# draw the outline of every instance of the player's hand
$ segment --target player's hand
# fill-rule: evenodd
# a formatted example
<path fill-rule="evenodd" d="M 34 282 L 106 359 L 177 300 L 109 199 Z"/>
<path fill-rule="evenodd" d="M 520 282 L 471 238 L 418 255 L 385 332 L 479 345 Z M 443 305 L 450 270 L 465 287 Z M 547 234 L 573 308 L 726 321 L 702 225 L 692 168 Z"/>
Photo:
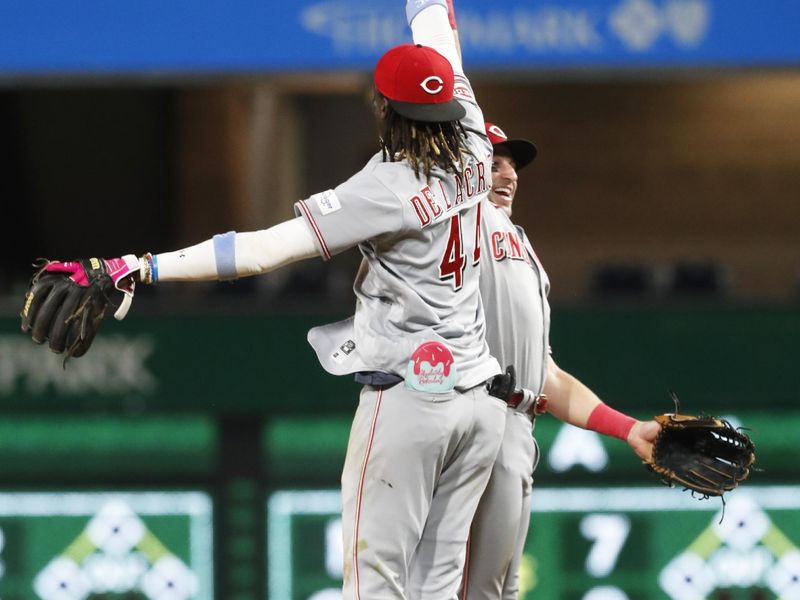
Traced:
<path fill-rule="evenodd" d="M 49 273 L 64 273 L 72 281 L 80 287 L 89 287 L 92 279 L 87 272 L 87 266 L 93 273 L 101 272 L 110 278 L 115 288 L 123 293 L 123 300 L 114 315 L 117 320 L 121 320 L 127 315 L 135 290 L 135 284 L 139 277 L 139 261 L 135 255 L 127 255 L 120 258 L 79 260 L 66 262 L 54 261 L 48 263 L 43 270 Z"/>
<path fill-rule="evenodd" d="M 116 259 L 89 258 L 65 262 L 44 260 L 33 277 L 20 315 L 22 331 L 30 333 L 32 340 L 40 345 L 48 341 L 51 351 L 64 354 L 65 358 L 82 356 L 88 351 L 105 317 L 107 308 L 111 304 L 110 295 L 114 289 L 124 292 L 123 301 L 115 313 L 116 319 L 122 319 L 129 308 L 134 290 L 134 284 L 130 277 L 138 270 L 138 259 L 132 255 Z"/>
<path fill-rule="evenodd" d="M 661 426 L 654 420 L 648 421 L 637 421 L 631 429 L 628 435 L 627 441 L 629 445 L 637 455 L 645 461 L 649 461 L 652 457 L 653 445 L 656 438 L 661 430 Z"/>

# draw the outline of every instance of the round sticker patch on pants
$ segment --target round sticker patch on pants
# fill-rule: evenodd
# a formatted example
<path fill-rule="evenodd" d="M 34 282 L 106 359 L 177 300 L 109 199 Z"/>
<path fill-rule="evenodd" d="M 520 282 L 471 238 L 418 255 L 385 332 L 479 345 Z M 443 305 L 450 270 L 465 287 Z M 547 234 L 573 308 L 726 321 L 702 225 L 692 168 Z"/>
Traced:
<path fill-rule="evenodd" d="M 408 362 L 405 379 L 406 387 L 413 390 L 437 393 L 449 392 L 454 389 L 456 378 L 456 369 L 452 353 L 443 343 L 432 341 L 423 344 L 416 349 Z"/>

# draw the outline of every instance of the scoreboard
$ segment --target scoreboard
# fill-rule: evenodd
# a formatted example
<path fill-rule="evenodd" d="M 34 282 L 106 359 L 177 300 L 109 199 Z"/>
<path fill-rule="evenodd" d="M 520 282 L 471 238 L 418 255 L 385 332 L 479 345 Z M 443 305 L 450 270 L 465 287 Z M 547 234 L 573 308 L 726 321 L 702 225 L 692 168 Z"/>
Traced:
<path fill-rule="evenodd" d="M 213 596 L 212 506 L 210 496 L 200 492 L 147 491 L 119 493 L 66 491 L 25 493 L 21 492 L 0 493 L 0 597 L 4 600 L 82 600 L 94 598 L 124 598 L 128 600 L 211 600 Z"/>
<path fill-rule="evenodd" d="M 531 526 L 523 554 L 520 600 L 695 600 L 705 598 L 767 600 L 800 598 L 800 486 L 764 486 L 746 485 L 727 495 L 725 503 L 718 499 L 698 499 L 683 491 L 664 487 L 610 487 L 534 488 Z M 284 490 L 274 492 L 267 501 L 269 600 L 341 600 L 342 554 L 339 492 L 333 490 Z"/>
<path fill-rule="evenodd" d="M 739 412 L 723 415 L 735 426 L 746 424 L 757 448 L 757 470 L 742 486 L 725 496 L 725 504 L 719 498 L 701 500 L 681 490 L 660 485 L 623 442 L 567 425 L 549 417 L 536 420 L 536 438 L 541 448 L 541 460 L 534 476 L 531 523 L 522 563 L 520 600 L 768 600 L 800 600 L 800 488 L 794 448 L 800 413 Z M 273 419 L 264 430 L 264 464 L 269 465 L 272 485 L 266 498 L 268 599 L 273 600 L 340 600 L 342 567 L 339 479 L 346 449 L 350 418 L 308 417 Z"/>

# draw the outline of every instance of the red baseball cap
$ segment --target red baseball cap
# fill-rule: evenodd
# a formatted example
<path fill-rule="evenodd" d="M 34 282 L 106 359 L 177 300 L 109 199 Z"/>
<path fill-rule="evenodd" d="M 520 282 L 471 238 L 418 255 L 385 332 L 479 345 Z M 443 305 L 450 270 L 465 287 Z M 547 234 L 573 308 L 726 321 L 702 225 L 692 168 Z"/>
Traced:
<path fill-rule="evenodd" d="M 467 114 L 460 102 L 454 99 L 454 75 L 452 66 L 448 60 L 432 48 L 420 45 L 404 44 L 388 50 L 377 63 L 374 74 L 374 80 L 377 90 L 384 96 L 395 111 L 408 118 L 421 121 L 438 122 L 460 120 Z"/>
<path fill-rule="evenodd" d="M 498 126 L 487 121 L 485 124 L 486 133 L 493 147 L 501 146 L 509 150 L 518 170 L 524 167 L 533 161 L 536 157 L 538 153 L 537 147 L 530 141 L 523 139 L 509 139 L 503 130 Z"/>

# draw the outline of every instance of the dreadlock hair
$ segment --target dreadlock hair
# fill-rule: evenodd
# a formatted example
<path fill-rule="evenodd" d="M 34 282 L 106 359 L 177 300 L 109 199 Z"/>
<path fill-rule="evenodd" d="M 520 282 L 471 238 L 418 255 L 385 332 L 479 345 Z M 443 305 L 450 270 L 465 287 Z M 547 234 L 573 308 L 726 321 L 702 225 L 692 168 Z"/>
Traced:
<path fill-rule="evenodd" d="M 471 154 L 466 145 L 466 133 L 460 121 L 432 122 L 413 120 L 399 114 L 387 102 L 385 115 L 380 119 L 380 142 L 383 159 L 390 162 L 408 161 L 417 174 L 418 178 L 428 180 L 434 167 L 438 167 L 445 171 L 454 172 L 462 172 L 464 165 L 464 154 Z"/>

